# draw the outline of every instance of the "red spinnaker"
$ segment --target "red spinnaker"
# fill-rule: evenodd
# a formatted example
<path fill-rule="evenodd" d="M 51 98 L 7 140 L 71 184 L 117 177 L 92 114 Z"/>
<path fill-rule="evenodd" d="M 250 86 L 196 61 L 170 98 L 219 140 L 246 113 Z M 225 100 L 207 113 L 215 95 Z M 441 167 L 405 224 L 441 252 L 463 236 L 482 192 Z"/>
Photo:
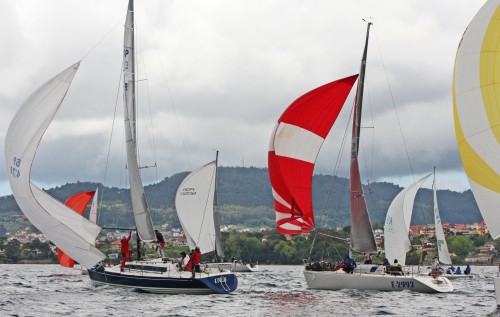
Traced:
<path fill-rule="evenodd" d="M 64 204 L 69 207 L 79 214 L 83 215 L 85 208 L 95 193 L 95 191 L 88 192 L 84 192 L 76 194 L 70 197 Z M 59 263 L 62 266 L 71 268 L 74 267 L 74 260 L 67 255 L 61 250 L 57 247 L 57 252 Z"/>
<path fill-rule="evenodd" d="M 273 194 L 276 215 L 277 229 L 280 233 L 296 234 L 310 231 L 314 225 L 314 221 L 312 201 L 312 178 L 315 161 L 324 140 L 328 134 L 345 102 L 358 76 L 354 75 L 330 83 L 312 90 L 299 98 L 289 106 L 279 119 L 271 138 L 268 156 L 268 165 Z"/>

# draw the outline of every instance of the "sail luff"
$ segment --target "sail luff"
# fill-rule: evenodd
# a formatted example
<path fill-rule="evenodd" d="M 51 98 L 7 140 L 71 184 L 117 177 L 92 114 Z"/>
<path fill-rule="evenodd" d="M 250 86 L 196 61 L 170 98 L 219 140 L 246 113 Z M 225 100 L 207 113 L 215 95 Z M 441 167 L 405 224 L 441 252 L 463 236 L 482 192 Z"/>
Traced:
<path fill-rule="evenodd" d="M 215 169 L 214 186 L 213 210 L 214 216 L 215 238 L 215 246 L 216 252 L 218 257 L 222 258 L 225 256 L 223 250 L 221 233 L 220 224 L 220 214 L 218 209 L 217 198 L 217 193 L 218 171 L 218 157 L 219 151 L 216 151 Z"/>
<path fill-rule="evenodd" d="M 134 13 L 133 0 L 129 0 L 124 35 L 124 55 L 123 60 L 124 94 L 124 101 L 125 105 L 124 109 L 125 131 L 127 155 L 127 166 L 129 175 L 131 199 L 137 233 L 141 241 L 148 242 L 156 240 L 156 237 L 145 194 L 144 189 L 140 175 L 137 157 L 136 100 L 136 80 L 134 32 Z"/>
<path fill-rule="evenodd" d="M 448 265 L 452 264 L 451 258 L 447 247 L 446 238 L 444 234 L 441 220 L 438 205 L 436 184 L 436 180 L 435 169 L 434 171 L 434 175 L 432 188 L 433 192 L 433 200 L 435 227 L 436 236 L 438 249 L 439 262 Z"/>
<path fill-rule="evenodd" d="M 351 249 L 360 252 L 366 252 L 373 253 L 377 251 L 376 245 L 366 204 L 359 170 L 358 155 L 359 150 L 360 130 L 364 84 L 369 35 L 370 27 L 372 23 L 368 23 L 366 38 L 361 64 L 356 95 L 353 119 L 351 153 L 350 178 L 350 193 L 351 215 Z"/>

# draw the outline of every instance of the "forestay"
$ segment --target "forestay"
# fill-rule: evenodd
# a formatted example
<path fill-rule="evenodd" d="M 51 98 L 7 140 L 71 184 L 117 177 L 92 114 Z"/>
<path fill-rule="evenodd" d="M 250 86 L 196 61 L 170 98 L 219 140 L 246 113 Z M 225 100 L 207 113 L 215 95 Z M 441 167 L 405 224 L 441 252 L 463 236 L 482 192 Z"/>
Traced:
<path fill-rule="evenodd" d="M 287 108 L 280 118 L 271 136 L 268 155 L 268 165 L 276 216 L 277 230 L 282 233 L 296 234 L 310 231 L 314 225 L 314 221 L 312 201 L 312 176 L 316 159 L 324 140 L 328 134 L 345 102 L 348 95 L 357 78 L 357 74 L 330 83 L 315 89 L 300 97 Z"/>
<path fill-rule="evenodd" d="M 463 165 L 476 201 L 492 237 L 496 239 L 500 236 L 500 137 L 500 82 L 499 78 L 500 51 L 500 0 L 490 0 L 481 9 L 472 20 L 464 33 L 456 54 L 453 84 L 453 100 L 456 138 Z"/>
<path fill-rule="evenodd" d="M 14 117 L 9 127 L 5 141 L 5 157 L 11 188 L 17 203 L 30 222 L 50 240 L 72 258 L 87 267 L 91 267 L 107 256 L 93 246 L 95 239 L 102 228 L 84 218 L 34 185 L 30 180 L 31 167 L 39 144 L 45 132 L 60 106 L 79 67 L 78 62 L 48 81 L 32 94 L 23 104 Z"/>

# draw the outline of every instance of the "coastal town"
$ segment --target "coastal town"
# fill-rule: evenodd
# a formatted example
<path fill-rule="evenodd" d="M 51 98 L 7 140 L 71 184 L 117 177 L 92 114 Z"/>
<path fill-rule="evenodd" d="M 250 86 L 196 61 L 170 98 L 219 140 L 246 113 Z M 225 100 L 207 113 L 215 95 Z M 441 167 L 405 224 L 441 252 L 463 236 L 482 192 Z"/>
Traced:
<path fill-rule="evenodd" d="M 15 245 L 19 250 L 16 257 L 18 263 L 37 263 L 35 259 L 46 258 L 57 258 L 57 248 L 46 239 L 45 235 L 34 230 L 32 226 L 26 226 L 15 232 L 8 232 L 0 226 L 0 263 L 13 263 L 8 253 L 8 245 Z M 443 224 L 444 232 L 448 238 L 460 236 L 470 239 L 474 237 L 482 238 L 485 243 L 480 245 L 476 244 L 472 251 L 464 258 L 464 263 L 474 265 L 497 265 L 498 261 L 494 258 L 498 255 L 498 247 L 489 236 L 489 232 L 484 222 L 468 224 Z M 432 254 L 436 252 L 435 232 L 434 225 L 411 225 L 409 234 L 413 250 Z M 232 225 L 222 226 L 221 231 L 225 237 L 236 236 L 255 236 L 259 237 L 258 243 L 262 244 L 267 242 L 274 233 L 274 228 L 261 227 L 257 228 L 251 228 Z M 101 234 L 96 241 L 96 246 L 101 249 L 106 250 L 109 260 L 119 260 L 120 246 L 120 239 L 124 236 L 124 231 L 114 230 L 106 230 L 105 234 Z M 184 231 L 180 228 L 173 227 L 169 224 L 162 224 L 159 231 L 165 239 L 167 246 L 175 250 L 188 248 L 188 243 Z M 384 251 L 383 245 L 384 237 L 383 228 L 378 228 L 373 230 L 378 251 L 383 255 Z M 283 238 L 285 242 L 293 244 L 296 239 L 308 239 L 312 233 L 303 233 L 299 235 L 284 234 Z M 342 232 L 343 228 L 337 228 L 333 231 Z M 452 259 L 457 257 L 455 253 L 451 253 Z M 16 214 L 15 218 L 26 218 Z M 36 248 L 45 244 L 49 247 Z M 32 241 L 36 241 L 34 249 L 32 246 Z"/>

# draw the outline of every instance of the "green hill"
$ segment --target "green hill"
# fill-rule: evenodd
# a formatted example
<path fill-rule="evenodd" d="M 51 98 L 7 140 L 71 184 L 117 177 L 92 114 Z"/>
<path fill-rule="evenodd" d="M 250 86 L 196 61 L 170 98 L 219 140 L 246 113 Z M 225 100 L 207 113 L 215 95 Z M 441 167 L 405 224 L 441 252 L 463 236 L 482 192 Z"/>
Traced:
<path fill-rule="evenodd" d="M 264 226 L 274 227 L 275 220 L 271 190 L 267 169 L 251 167 L 219 167 L 218 202 L 221 212 L 221 223 L 254 227 Z M 313 179 L 313 201 L 316 225 L 320 227 L 343 227 L 349 225 L 349 180 L 325 175 L 315 175 Z M 63 202 L 73 194 L 83 191 L 89 191 L 99 187 L 102 199 L 100 218 L 98 223 L 102 226 L 132 226 L 132 214 L 130 210 L 130 200 L 128 189 L 112 187 L 104 187 L 100 184 L 88 182 L 77 182 L 45 190 L 51 195 Z M 188 172 L 183 172 L 168 177 L 158 183 L 145 186 L 146 195 L 152 211 L 153 222 L 157 224 L 168 223 L 175 225 L 179 224 L 174 208 L 174 199 L 177 188 Z M 470 190 L 460 193 L 447 190 L 439 190 L 438 198 L 442 221 L 446 223 L 470 223 L 483 221 Z M 390 183 L 376 182 L 365 188 L 365 195 L 371 219 L 374 224 L 382 225 L 390 202 L 402 188 Z M 426 224 L 426 216 L 431 209 L 431 190 L 422 188 L 417 196 L 413 215 L 412 224 Z M 20 214 L 20 211 L 12 196 L 0 197 L 0 216 L 7 214 Z"/>

